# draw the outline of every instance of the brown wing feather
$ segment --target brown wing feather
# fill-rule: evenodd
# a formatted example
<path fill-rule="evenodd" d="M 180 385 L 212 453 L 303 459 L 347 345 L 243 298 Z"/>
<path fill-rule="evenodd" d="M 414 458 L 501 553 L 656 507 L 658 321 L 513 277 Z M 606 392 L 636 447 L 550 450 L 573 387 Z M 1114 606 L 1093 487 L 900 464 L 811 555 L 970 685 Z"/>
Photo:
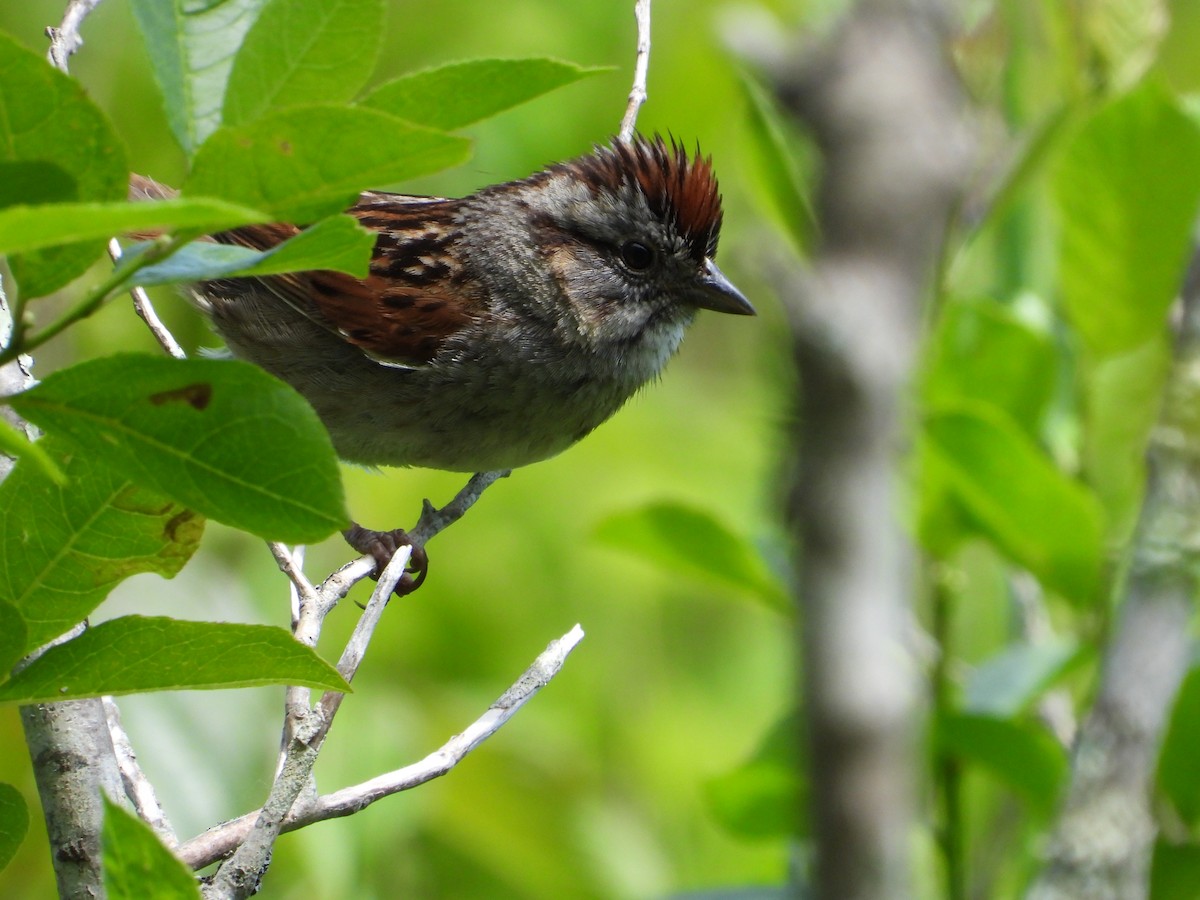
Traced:
<path fill-rule="evenodd" d="M 365 226 L 379 232 L 370 266 L 370 275 L 365 279 L 327 270 L 261 278 L 260 282 L 292 307 L 319 321 L 371 356 L 407 366 L 430 362 L 447 339 L 476 319 L 482 300 L 470 286 L 448 249 L 455 201 L 427 199 L 370 192 L 350 211 Z M 248 226 L 217 235 L 218 240 L 261 250 L 269 249 L 300 231 L 295 225 L 273 224 Z"/>

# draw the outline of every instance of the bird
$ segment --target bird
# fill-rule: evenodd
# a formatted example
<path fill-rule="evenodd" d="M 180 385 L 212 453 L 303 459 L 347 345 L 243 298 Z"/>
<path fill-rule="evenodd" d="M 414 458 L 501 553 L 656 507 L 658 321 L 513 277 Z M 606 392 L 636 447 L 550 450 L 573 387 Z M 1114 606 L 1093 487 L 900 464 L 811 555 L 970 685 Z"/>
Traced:
<path fill-rule="evenodd" d="M 469 472 L 514 469 L 554 456 L 585 437 L 662 372 L 699 310 L 751 316 L 756 310 L 714 262 L 724 214 L 711 159 L 664 138 L 635 135 L 513 181 L 487 186 L 465 197 L 446 199 L 367 190 L 347 212 L 377 235 L 366 278 L 330 271 L 212 280 L 189 286 L 190 295 L 235 357 L 254 363 L 292 386 L 314 407 L 341 459 L 370 466 L 414 466 Z M 300 232 L 297 223 L 247 225 L 211 236 L 216 241 L 265 251 Z M 353 547 L 383 560 L 405 539 L 402 531 L 376 532 L 356 525 L 346 533 Z M 176 190 L 134 174 L 129 194 L 143 200 L 175 196 Z"/>

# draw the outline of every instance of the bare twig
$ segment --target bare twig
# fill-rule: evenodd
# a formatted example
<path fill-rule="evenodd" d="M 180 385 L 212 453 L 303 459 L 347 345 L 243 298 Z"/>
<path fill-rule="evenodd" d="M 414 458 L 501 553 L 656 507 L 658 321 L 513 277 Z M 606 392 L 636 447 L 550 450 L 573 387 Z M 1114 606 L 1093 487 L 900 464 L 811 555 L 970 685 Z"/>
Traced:
<path fill-rule="evenodd" d="M 619 131 L 619 140 L 626 142 L 631 140 L 635 130 L 638 113 L 648 97 L 647 88 L 648 65 L 651 46 L 651 0 L 636 0 L 635 9 L 638 36 L 636 53 L 634 79 L 628 99 L 627 106 Z"/>
<path fill-rule="evenodd" d="M 166 353 L 176 359 L 186 358 L 186 353 L 158 316 L 145 289 L 136 285 L 130 291 L 135 312 L 145 323 L 155 339 Z M 109 241 L 108 253 L 114 264 L 119 264 L 122 254 L 119 242 L 114 238 Z"/>
<path fill-rule="evenodd" d="M 286 817 L 306 789 L 315 794 L 312 772 L 323 743 L 344 694 L 330 691 L 326 693 L 317 708 L 311 710 L 289 702 L 284 731 L 284 745 L 278 771 L 267 798 L 246 838 L 205 889 L 205 896 L 211 900 L 241 898 L 253 894 L 270 863 L 273 847 Z M 348 681 L 352 679 L 390 596 L 407 566 L 410 548 L 400 548 L 382 574 L 339 664 L 339 671 Z"/>
<path fill-rule="evenodd" d="M 289 579 L 291 583 L 293 606 L 293 633 L 296 638 L 309 646 L 315 646 L 317 634 L 311 632 L 311 627 L 302 627 L 303 618 L 308 608 L 319 609 L 321 596 L 303 572 L 303 555 L 302 548 L 298 547 L 294 553 L 284 544 L 277 542 L 268 542 L 268 546 L 280 569 Z"/>
<path fill-rule="evenodd" d="M 257 892 L 263 874 L 269 864 L 273 847 L 285 818 L 308 783 L 320 746 L 320 740 L 314 741 L 321 723 L 321 715 L 313 710 L 304 715 L 291 729 L 293 735 L 281 769 L 263 806 L 254 817 L 252 826 L 244 835 L 244 839 L 202 892 L 208 900 L 240 900 Z"/>
<path fill-rule="evenodd" d="M 413 549 L 409 546 L 399 547 L 382 574 L 345 648 L 337 666 L 338 671 L 348 682 L 352 681 L 361 663 L 371 639 L 393 592 L 408 564 Z M 317 707 L 324 719 L 321 734 L 327 733 L 345 695 L 341 692 L 327 690 Z"/>
<path fill-rule="evenodd" d="M 80 30 L 85 19 L 103 0 L 70 0 L 59 27 L 47 27 L 46 34 L 50 41 L 48 58 L 52 65 L 64 72 L 68 72 L 68 60 L 83 44 Z"/>
<path fill-rule="evenodd" d="M 107 721 L 109 733 L 124 787 L 125 796 L 129 798 L 137 815 L 151 827 L 169 847 L 177 844 L 178 840 L 158 800 L 155 790 L 139 764 L 134 750 L 122 723 L 119 710 L 112 697 L 103 697 L 102 701 Z"/>
<path fill-rule="evenodd" d="M 318 798 L 304 808 L 293 808 L 282 823 L 281 832 L 293 831 L 319 821 L 351 814 L 386 796 L 418 786 L 447 773 L 469 753 L 500 728 L 530 699 L 557 675 L 569 654 L 585 635 L 577 624 L 567 634 L 550 644 L 518 680 L 478 719 L 436 751 L 419 762 L 354 786 Z M 244 840 L 254 826 L 259 814 L 250 813 L 214 828 L 186 842 L 177 849 L 177 854 L 194 869 L 202 868 L 227 856 Z"/>

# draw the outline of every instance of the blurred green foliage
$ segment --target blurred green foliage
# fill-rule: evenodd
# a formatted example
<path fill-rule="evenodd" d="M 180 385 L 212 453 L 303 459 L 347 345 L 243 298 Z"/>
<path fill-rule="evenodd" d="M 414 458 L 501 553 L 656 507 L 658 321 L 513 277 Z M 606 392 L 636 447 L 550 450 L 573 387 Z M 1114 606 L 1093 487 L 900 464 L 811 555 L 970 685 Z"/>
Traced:
<path fill-rule="evenodd" d="M 480 714 L 550 640 L 580 621 L 589 635 L 553 684 L 450 776 L 346 819 L 282 838 L 263 890 L 271 897 L 628 897 L 728 884 L 780 882 L 787 870 L 785 840 L 747 841 L 728 832 L 707 807 L 706 783 L 749 758 L 791 697 L 790 627 L 780 615 L 704 570 L 684 575 L 605 547 L 595 536 L 600 521 L 656 503 L 678 504 L 707 516 L 743 541 L 774 543 L 776 435 L 788 388 L 776 311 L 755 273 L 753 215 L 742 166 L 741 96 L 737 72 L 719 44 L 720 3 L 659 4 L 648 102 L 639 121 L 643 130 L 668 132 L 714 156 L 727 207 L 720 263 L 761 308 L 760 319 L 733 323 L 703 316 L 664 379 L 571 453 L 524 470 L 494 487 L 468 517 L 433 543 L 431 580 L 413 599 L 393 603 L 317 768 L 320 787 L 331 790 L 418 759 Z M 383 62 L 367 85 L 465 58 L 544 56 L 611 69 L 468 129 L 473 157 L 457 169 L 404 184 L 410 191 L 453 195 L 524 174 L 608 140 L 619 123 L 633 66 L 633 7 L 608 3 L 480 2 L 386 3 Z M 160 694 L 122 699 L 127 727 L 178 831 L 185 836 L 258 804 L 270 774 L 281 704 L 278 689 Z M 287 625 L 287 594 L 272 560 L 259 541 L 210 523 L 201 550 L 174 581 L 140 575 L 123 584 L 97 612 L 100 620 L 131 612 Z M 184 170 L 129 3 L 108 0 L 89 19 L 71 70 L 114 123 L 134 170 L 178 186 Z M 442 503 L 462 484 L 459 476 L 420 470 L 373 472 L 344 468 L 348 505 L 357 518 L 380 528 L 413 523 L 425 496 Z M 0 780 L 16 784 L 32 808 L 31 833 L 0 880 L 5 897 L 44 897 L 53 892 L 44 834 L 14 709 L 0 709 Z M 155 350 L 138 321 L 119 302 L 39 352 L 37 374 L 119 349 Z M 0 29 L 41 53 L 44 28 L 61 18 L 61 3 L 42 1 L 0 6 Z M 155 295 L 160 312 L 189 348 L 217 342 L 169 287 Z M 349 604 L 331 616 L 321 645 L 334 656 L 356 619 Z M 325 573 L 348 557 L 339 540 L 309 549 L 309 572 Z"/>
<path fill-rule="evenodd" d="M 579 446 L 495 485 L 466 519 L 432 543 L 432 575 L 420 593 L 393 604 L 316 769 L 326 791 L 417 760 L 477 716 L 550 640 L 580 621 L 589 635 L 554 683 L 451 775 L 350 817 L 283 837 L 264 886 L 264 897 L 657 897 L 692 889 L 779 883 L 787 877 L 792 808 L 807 789 L 794 757 L 792 625 L 780 611 L 787 580 L 776 513 L 793 383 L 783 315 L 763 276 L 785 252 L 804 252 L 819 231 L 807 198 L 819 164 L 803 135 L 721 45 L 753 18 L 746 7 L 715 0 L 659 0 L 642 131 L 669 133 L 712 154 L 726 200 L 720 264 L 761 310 L 756 321 L 702 317 L 664 378 Z M 960 835 L 921 857 L 917 883 L 938 885 L 949 854 L 963 853 L 974 893 L 1014 897 L 1037 865 L 1036 849 L 1065 778 L 1067 756 L 1037 711 L 1050 689 L 1081 714 L 1094 681 L 1115 578 L 1142 492 L 1141 455 L 1170 357 L 1165 312 L 1178 283 L 1197 202 L 1197 115 L 1185 94 L 1200 87 L 1200 13 L 1190 0 L 979 0 L 959 4 L 965 31 L 951 48 L 980 123 L 979 176 L 957 215 L 933 286 L 926 349 L 914 400 L 913 530 L 929 563 L 918 612 L 948 663 L 933 668 L 926 779 L 933 795 L 953 787 Z M 633 63 L 632 3 L 450 0 L 437 5 L 385 2 L 382 61 L 367 86 L 464 58 L 551 56 L 585 67 L 613 67 L 465 130 L 474 153 L 464 166 L 404 183 L 409 191 L 451 196 L 523 174 L 607 140 L 618 126 Z M 129 731 L 178 831 L 184 836 L 258 805 L 273 766 L 279 690 L 133 696 L 121 701 Z M 191 102 L 171 59 L 148 56 L 133 20 L 156 5 L 108 0 L 90 19 L 71 69 L 114 123 L 134 170 L 180 185 L 189 154 L 204 136 L 160 102 L 155 79 L 180 102 Z M 99 610 L 101 620 L 130 612 L 281 625 L 289 618 L 285 586 L 259 541 L 213 524 L 196 556 L 173 582 L 142 574 L 123 584 Z M 1172 827 L 1154 855 L 1155 898 L 1183 896 L 1197 867 L 1196 675 L 1187 682 L 1164 749 L 1159 782 Z M 343 470 L 349 509 L 374 528 L 412 524 L 424 496 L 443 502 L 462 484 L 446 472 Z M 120 349 L 154 349 L 142 326 L 119 303 L 41 351 L 37 374 Z M 0 894 L 19 898 L 51 895 L 43 827 L 38 814 L 0 883 Z M 62 3 L 36 0 L 0 7 L 0 28 L 39 53 Z M 16 712 L 0 708 L 0 777 L 36 806 Z M 843 1 L 762 4 L 809 35 L 826 31 Z M 214 343 L 195 314 L 166 289 L 158 307 L 190 349 Z M 321 650 L 335 656 L 356 618 L 349 603 L 328 620 Z M 332 540 L 309 550 L 308 571 L 324 574 L 346 558 L 345 546 Z M 263 73 L 250 65 L 237 74 L 242 107 L 254 108 Z M 355 70 L 324 99 L 344 100 L 368 73 Z M 299 59 L 284 92 L 308 90 L 307 60 Z M 943 823 L 923 820 L 926 847 Z M 376 94 L 383 109 L 403 91 Z"/>

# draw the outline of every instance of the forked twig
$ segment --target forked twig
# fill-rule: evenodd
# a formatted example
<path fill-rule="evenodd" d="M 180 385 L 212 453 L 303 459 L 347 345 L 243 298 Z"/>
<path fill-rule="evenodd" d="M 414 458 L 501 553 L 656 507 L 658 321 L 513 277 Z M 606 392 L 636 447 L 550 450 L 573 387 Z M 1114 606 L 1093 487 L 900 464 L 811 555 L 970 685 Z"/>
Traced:
<path fill-rule="evenodd" d="M 290 832 L 314 823 L 351 814 L 386 796 L 418 786 L 445 774 L 508 721 L 518 710 L 558 674 L 570 653 L 584 636 L 581 626 L 576 625 L 569 632 L 550 644 L 525 672 L 482 716 L 421 761 L 367 781 L 317 798 L 307 805 L 297 803 L 282 821 L 279 832 Z M 176 852 L 184 862 L 194 869 L 202 868 L 227 856 L 245 840 L 261 813 L 256 811 L 217 826 L 181 845 Z"/>

